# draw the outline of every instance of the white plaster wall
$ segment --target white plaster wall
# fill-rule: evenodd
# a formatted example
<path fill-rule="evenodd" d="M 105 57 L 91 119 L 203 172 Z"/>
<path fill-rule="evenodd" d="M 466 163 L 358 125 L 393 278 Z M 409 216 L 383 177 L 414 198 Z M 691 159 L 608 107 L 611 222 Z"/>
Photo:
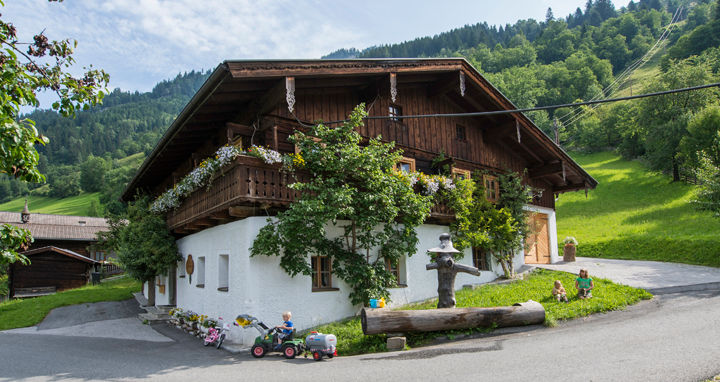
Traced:
<path fill-rule="evenodd" d="M 271 327 L 282 322 L 281 313 L 287 309 L 293 313 L 292 322 L 300 330 L 355 315 L 362 306 L 352 306 L 349 299 L 350 287 L 334 276 L 333 285 L 338 291 L 312 292 L 311 278 L 303 275 L 290 276 L 281 269 L 279 257 L 250 257 L 250 248 L 261 227 L 268 223 L 264 217 L 252 217 L 243 220 L 211 228 L 180 239 L 177 243 L 184 260 L 191 254 L 195 263 L 196 274 L 182 276 L 184 271 L 178 270 L 177 289 L 177 307 L 214 317 L 223 317 L 226 323 L 232 322 L 237 315 L 245 313 L 257 317 Z M 425 225 L 418 227 L 419 244 L 417 254 L 405 259 L 401 269 L 407 288 L 391 288 L 392 306 L 423 300 L 437 296 L 437 272 L 424 269 L 430 259 L 425 250 L 439 245 L 439 236 L 448 230 L 447 226 Z M 491 271 L 482 271 L 480 277 L 458 272 L 455 288 L 460 289 L 463 285 L 490 282 L 502 274 L 502 268 L 492 259 Z M 229 254 L 229 290 L 225 292 L 217 290 L 218 259 L 221 254 Z M 251 344 L 259 333 L 253 329 L 243 330 L 235 326 L 230 332 L 229 338 L 237 343 Z M 199 258 L 205 256 L 205 288 L 197 287 Z M 343 221 L 336 226 L 327 225 L 326 230 L 329 238 L 341 234 Z M 472 265 L 472 254 L 469 248 L 460 263 Z M 524 257 L 521 252 L 515 259 L 518 268 L 522 263 Z M 156 298 L 158 306 L 162 301 Z"/>
<path fill-rule="evenodd" d="M 548 208 L 531 205 L 526 206 L 526 210 L 547 214 L 548 216 L 548 228 L 549 240 L 551 263 L 555 263 L 563 259 L 558 252 L 558 242 L 557 231 L 556 214 L 555 210 Z M 519 266 L 515 267 L 519 269 Z M 523 259 L 524 262 L 524 256 Z"/>

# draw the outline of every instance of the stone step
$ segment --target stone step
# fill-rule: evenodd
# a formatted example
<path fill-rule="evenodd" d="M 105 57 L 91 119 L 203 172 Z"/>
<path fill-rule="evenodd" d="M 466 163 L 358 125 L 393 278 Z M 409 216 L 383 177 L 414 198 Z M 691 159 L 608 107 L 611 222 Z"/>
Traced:
<path fill-rule="evenodd" d="M 138 317 L 141 321 L 146 322 L 146 320 L 148 324 L 151 324 L 166 323 L 170 321 L 170 317 L 169 315 L 165 315 L 165 317 L 156 315 L 151 313 L 142 313 L 138 315 Z"/>
<path fill-rule="evenodd" d="M 176 305 L 156 305 L 155 308 L 159 311 L 165 314 L 169 314 L 170 310 L 176 308 Z"/>

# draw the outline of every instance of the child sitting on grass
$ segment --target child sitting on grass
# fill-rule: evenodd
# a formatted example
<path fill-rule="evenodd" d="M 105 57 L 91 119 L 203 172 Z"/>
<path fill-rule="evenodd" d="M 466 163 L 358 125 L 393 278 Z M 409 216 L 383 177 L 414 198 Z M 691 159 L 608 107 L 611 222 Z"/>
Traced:
<path fill-rule="evenodd" d="M 581 299 L 592 298 L 592 290 L 594 287 L 593 279 L 589 277 L 587 268 L 582 268 L 579 273 L 579 277 L 576 280 L 575 286 L 578 291 L 578 297 Z"/>
<path fill-rule="evenodd" d="M 558 302 L 563 301 L 567 304 L 569 302 L 566 295 L 566 291 L 564 287 L 562 285 L 561 281 L 557 280 L 554 283 L 554 287 L 552 291 L 552 295 L 555 297 Z"/>

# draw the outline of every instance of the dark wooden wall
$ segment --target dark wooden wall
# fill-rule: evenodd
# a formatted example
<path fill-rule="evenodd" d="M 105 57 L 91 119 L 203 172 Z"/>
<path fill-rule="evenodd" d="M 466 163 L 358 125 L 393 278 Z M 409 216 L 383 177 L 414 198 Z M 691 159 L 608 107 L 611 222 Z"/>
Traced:
<path fill-rule="evenodd" d="M 76 288 L 86 285 L 88 281 L 88 271 L 93 265 L 55 252 L 50 251 L 29 256 L 31 263 L 30 265 L 23 265 L 16 263 L 11 265 L 11 278 L 12 288 L 25 288 L 55 286 L 58 291 Z"/>
<path fill-rule="evenodd" d="M 87 247 L 94 243 L 93 241 L 67 240 L 39 239 L 36 239 L 27 250 L 41 248 L 49 246 L 53 246 L 59 248 L 66 249 L 84 256 L 86 257 L 90 257 L 90 252 Z"/>
<path fill-rule="evenodd" d="M 380 135 L 383 141 L 394 141 L 397 147 L 403 150 L 404 156 L 416 159 L 416 170 L 431 174 L 438 172 L 430 166 L 432 162 L 443 150 L 446 155 L 457 159 L 454 167 L 467 170 L 483 169 L 500 172 L 510 169 L 521 174 L 527 166 L 526 162 L 507 148 L 497 142 L 484 142 L 482 134 L 482 130 L 493 126 L 481 126 L 477 119 L 470 117 L 406 119 L 400 123 L 393 123 L 388 120 L 370 120 L 358 130 L 363 137 L 376 137 Z M 360 102 L 357 95 L 349 91 L 341 91 L 335 93 L 297 94 L 294 116 L 284 107 L 278 108 L 274 113 L 288 122 L 278 124 L 278 148 L 280 152 L 294 152 L 294 146 L 286 140 L 298 125 L 295 121 L 295 117 L 304 122 L 329 122 L 346 119 L 352 111 Z M 396 102 L 391 102 L 388 95 L 366 103 L 370 116 L 388 116 L 390 104 L 401 107 L 403 115 L 448 114 L 464 112 L 442 96 L 428 99 L 426 87 L 421 86 L 407 87 L 399 86 Z M 554 209 L 554 198 L 551 184 L 541 179 L 530 180 L 526 176 L 525 183 L 544 191 L 541 198 L 535 200 L 533 204 Z M 465 126 L 466 139 L 457 139 L 456 126 Z M 269 142 L 270 138 L 267 132 L 264 140 Z"/>

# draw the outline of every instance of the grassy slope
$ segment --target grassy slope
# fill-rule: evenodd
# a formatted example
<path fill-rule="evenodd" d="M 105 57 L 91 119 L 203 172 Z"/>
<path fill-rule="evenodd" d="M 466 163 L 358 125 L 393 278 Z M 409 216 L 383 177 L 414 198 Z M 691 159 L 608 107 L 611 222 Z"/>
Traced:
<path fill-rule="evenodd" d="M 696 211 L 688 202 L 694 197 L 695 187 L 681 182 L 672 183 L 670 177 L 649 173 L 637 162 L 624 160 L 612 153 L 606 152 L 593 154 L 573 154 L 573 158 L 600 182 L 596 190 L 590 190 L 588 198 L 581 192 L 562 194 L 557 203 L 558 237 L 560 244 L 565 236 L 573 236 L 579 241 L 578 256 L 675 262 L 720 267 L 720 219 L 713 218 L 709 213 Z"/>
<path fill-rule="evenodd" d="M 30 196 L 28 203 L 28 207 L 31 213 L 37 213 L 65 215 L 86 216 L 92 199 L 99 200 L 100 192 L 94 193 L 83 193 L 77 196 L 69 197 L 63 199 L 59 199 L 50 197 L 44 197 Z M 24 204 L 24 198 L 22 197 L 0 205 L 0 210 L 18 212 L 22 211 Z"/>

